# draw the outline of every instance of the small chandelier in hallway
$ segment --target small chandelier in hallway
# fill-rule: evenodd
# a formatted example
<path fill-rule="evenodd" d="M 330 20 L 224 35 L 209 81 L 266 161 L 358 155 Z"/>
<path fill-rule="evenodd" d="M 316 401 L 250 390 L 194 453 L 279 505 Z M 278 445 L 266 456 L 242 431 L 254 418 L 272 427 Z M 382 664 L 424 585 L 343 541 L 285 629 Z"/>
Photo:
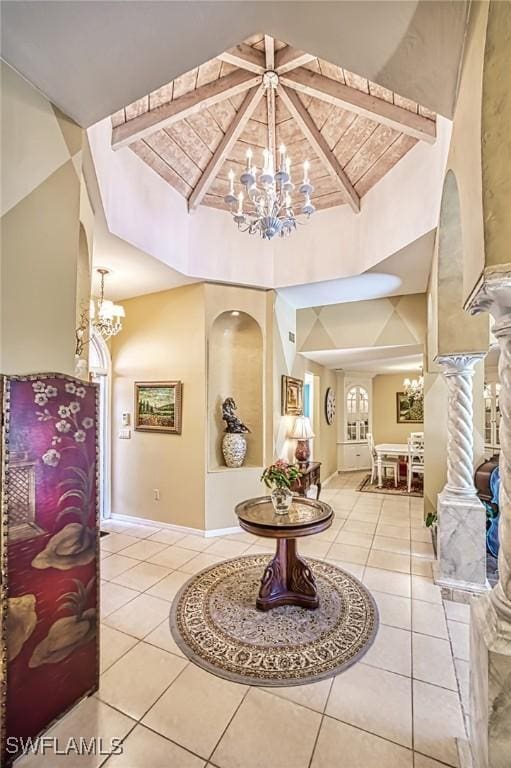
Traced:
<path fill-rule="evenodd" d="M 90 319 L 92 327 L 106 340 L 118 334 L 122 329 L 122 318 L 126 316 L 122 305 L 115 304 L 111 301 L 104 298 L 104 283 L 105 277 L 110 271 L 104 268 L 98 268 L 96 271 L 100 274 L 101 278 L 100 291 L 100 296 L 92 299 L 90 307 Z"/>

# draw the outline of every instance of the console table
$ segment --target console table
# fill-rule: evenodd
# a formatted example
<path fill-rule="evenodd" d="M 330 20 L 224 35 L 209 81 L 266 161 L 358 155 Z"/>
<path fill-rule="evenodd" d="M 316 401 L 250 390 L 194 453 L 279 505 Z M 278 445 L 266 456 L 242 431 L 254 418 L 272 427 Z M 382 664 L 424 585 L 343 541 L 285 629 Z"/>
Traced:
<path fill-rule="evenodd" d="M 319 500 L 321 489 L 321 481 L 320 472 L 321 462 L 309 462 L 305 465 L 299 465 L 300 472 L 302 473 L 301 477 L 296 480 L 291 487 L 291 490 L 301 496 L 305 497 L 309 488 L 315 484 L 317 487 L 317 492 L 316 499 Z"/>
<path fill-rule="evenodd" d="M 235 509 L 242 529 L 257 536 L 276 539 L 276 554 L 267 566 L 263 574 L 256 607 L 263 611 L 282 605 L 297 605 L 305 608 L 314 609 L 318 607 L 319 601 L 314 577 L 308 563 L 299 556 L 297 550 L 297 539 L 306 536 L 324 531 L 331 526 L 334 516 L 332 508 L 323 502 L 295 496 L 287 514 L 275 514 L 270 497 L 258 497 L 239 503 Z"/>

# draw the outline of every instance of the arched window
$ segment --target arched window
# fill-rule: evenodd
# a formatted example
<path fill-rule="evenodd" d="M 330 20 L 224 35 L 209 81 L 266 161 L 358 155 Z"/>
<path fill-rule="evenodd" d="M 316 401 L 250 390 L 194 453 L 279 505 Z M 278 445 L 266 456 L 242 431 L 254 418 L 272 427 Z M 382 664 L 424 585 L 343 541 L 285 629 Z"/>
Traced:
<path fill-rule="evenodd" d="M 494 452 L 500 448 L 500 408 L 499 403 L 500 387 L 500 383 L 492 382 L 494 383 L 487 383 L 484 388 L 485 429 L 485 446 L 490 452 Z"/>
<path fill-rule="evenodd" d="M 354 385 L 349 388 L 346 395 L 346 437 L 348 441 L 362 441 L 367 439 L 367 434 L 369 430 L 369 395 L 367 390 L 361 385 Z"/>

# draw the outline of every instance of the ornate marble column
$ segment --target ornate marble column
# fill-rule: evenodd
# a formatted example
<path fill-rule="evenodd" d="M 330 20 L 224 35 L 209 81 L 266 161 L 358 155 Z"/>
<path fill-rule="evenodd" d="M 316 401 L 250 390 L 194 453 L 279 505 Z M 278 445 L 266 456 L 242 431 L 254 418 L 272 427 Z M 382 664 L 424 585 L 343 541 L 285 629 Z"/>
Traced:
<path fill-rule="evenodd" d="M 471 616 L 471 645 L 470 674 L 471 696 L 470 736 L 472 755 L 475 768 L 509 768 L 511 761 L 511 264 L 503 268 L 490 268 L 486 270 L 482 284 L 469 303 L 470 313 L 490 312 L 495 320 L 493 331 L 498 340 L 500 348 L 499 375 L 501 385 L 500 398 L 501 419 L 500 428 L 500 487 L 499 506 L 500 512 L 499 535 L 499 581 L 492 591 L 473 602 Z"/>
<path fill-rule="evenodd" d="M 472 381 L 475 365 L 485 357 L 483 353 L 473 354 L 457 354 L 440 356 L 436 359 L 447 382 L 449 395 L 448 410 L 447 483 L 438 497 L 437 511 L 438 515 L 438 559 L 435 570 L 435 582 L 441 586 L 477 592 L 485 591 L 489 588 L 486 575 L 486 517 L 485 508 L 477 496 L 473 480 L 473 404 Z"/>

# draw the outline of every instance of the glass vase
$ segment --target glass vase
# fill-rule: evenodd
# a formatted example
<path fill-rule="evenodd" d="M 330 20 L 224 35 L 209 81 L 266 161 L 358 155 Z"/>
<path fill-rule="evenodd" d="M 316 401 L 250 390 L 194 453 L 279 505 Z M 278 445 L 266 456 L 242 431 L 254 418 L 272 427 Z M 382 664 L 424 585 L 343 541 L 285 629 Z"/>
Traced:
<path fill-rule="evenodd" d="M 293 499 L 293 496 L 290 490 L 286 486 L 281 488 L 275 488 L 271 493 L 271 499 L 275 513 L 283 515 L 288 513 L 290 507 Z"/>

